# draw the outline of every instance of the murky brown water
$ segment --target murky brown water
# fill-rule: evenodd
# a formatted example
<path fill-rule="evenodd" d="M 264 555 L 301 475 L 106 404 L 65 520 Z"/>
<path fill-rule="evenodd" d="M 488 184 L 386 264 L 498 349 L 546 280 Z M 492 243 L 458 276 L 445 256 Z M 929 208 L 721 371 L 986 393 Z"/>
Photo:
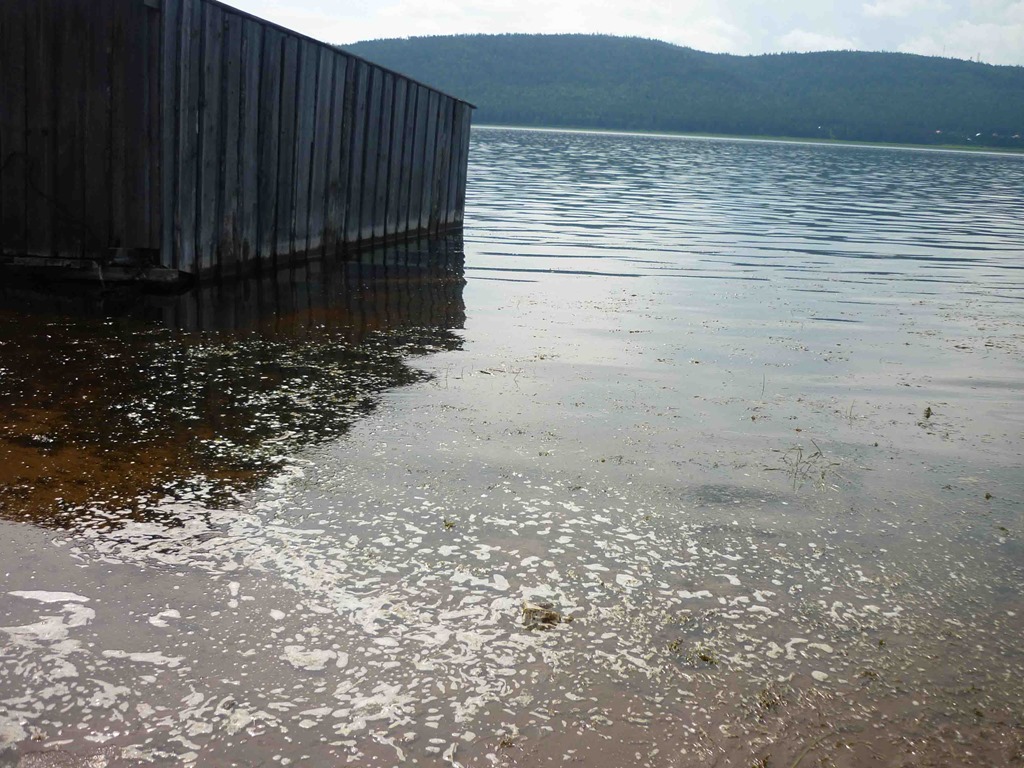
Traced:
<path fill-rule="evenodd" d="M 105 510 L 125 504 L 142 515 L 159 510 L 158 498 L 167 496 L 223 503 L 273 477 L 294 450 L 340 437 L 356 419 L 374 410 L 379 392 L 427 378 L 407 364 L 409 357 L 462 347 L 455 332 L 464 325 L 462 242 L 407 244 L 367 254 L 345 265 L 303 264 L 268 275 L 171 296 L 145 295 L 136 290 L 65 287 L 55 294 L 28 283 L 0 288 L 0 343 L 4 352 L 0 398 L 6 417 L 0 436 L 0 512 L 5 518 L 76 527 L 94 503 Z"/>
<path fill-rule="evenodd" d="M 480 129 L 474 137 L 465 251 L 449 242 L 440 269 L 424 269 L 418 249 L 332 270 L 299 271 L 184 298 L 69 295 L 59 308 L 23 288 L 2 288 L 0 530 L 0 759 L 16 765 L 259 764 L 698 766 L 1016 765 L 1024 761 L 1024 579 L 1022 290 L 1024 157 Z M 570 622 L 524 625 L 523 600 L 549 604 Z"/>

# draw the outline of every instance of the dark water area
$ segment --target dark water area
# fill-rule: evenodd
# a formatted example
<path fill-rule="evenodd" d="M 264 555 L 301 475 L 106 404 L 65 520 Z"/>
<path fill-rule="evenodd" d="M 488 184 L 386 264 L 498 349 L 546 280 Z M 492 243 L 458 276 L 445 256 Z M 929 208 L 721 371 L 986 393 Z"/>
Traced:
<path fill-rule="evenodd" d="M 465 239 L 403 247 L 339 265 L 312 264 L 176 297 L 110 291 L 51 294 L 26 286 L 0 286 L 0 766 L 297 765 L 999 766 L 1024 764 L 1024 326 L 1023 156 L 485 128 L 473 133 Z"/>
<path fill-rule="evenodd" d="M 4 350 L 0 401 L 5 417 L 0 436 L 0 517 L 46 525 L 76 525 L 93 505 L 158 515 L 161 499 L 194 499 L 222 503 L 258 486 L 279 471 L 289 451 L 344 436 L 353 421 L 374 410 L 381 391 L 423 380 L 425 375 L 408 364 L 410 358 L 462 346 L 455 332 L 464 325 L 464 256 L 459 238 L 445 241 L 407 243 L 361 254 L 346 263 L 307 262 L 224 283 L 213 282 L 181 294 L 159 294 L 128 286 L 11 284 L 0 287 L 0 349 Z"/>

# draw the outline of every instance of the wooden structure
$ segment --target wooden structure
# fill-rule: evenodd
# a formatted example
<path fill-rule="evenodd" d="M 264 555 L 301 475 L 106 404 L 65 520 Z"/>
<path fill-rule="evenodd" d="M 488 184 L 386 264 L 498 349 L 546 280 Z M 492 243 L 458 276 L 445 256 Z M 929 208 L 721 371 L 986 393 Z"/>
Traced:
<path fill-rule="evenodd" d="M 182 275 L 226 275 L 295 256 L 334 255 L 349 248 L 442 231 L 462 224 L 472 105 L 343 51 L 210 0 L 4 0 L 0 7 L 0 261 L 25 267 L 65 267 L 83 275 L 175 279 Z"/>

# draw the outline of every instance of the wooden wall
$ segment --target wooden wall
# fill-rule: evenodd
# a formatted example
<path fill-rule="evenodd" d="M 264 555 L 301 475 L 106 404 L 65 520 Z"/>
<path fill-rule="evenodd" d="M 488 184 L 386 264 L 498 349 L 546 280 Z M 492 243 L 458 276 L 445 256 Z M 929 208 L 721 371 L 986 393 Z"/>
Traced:
<path fill-rule="evenodd" d="M 471 105 L 336 49 L 210 0 L 2 0 L 0 7 L 0 254 L 108 261 L 117 248 L 185 273 L 232 274 L 265 262 L 334 254 L 348 248 L 419 234 L 434 234 L 463 221 Z"/>
<path fill-rule="evenodd" d="M 418 233 L 435 233 L 462 222 L 471 105 L 328 46 L 209 0 L 162 0 L 164 173 L 162 262 L 183 271 L 230 273 L 247 269 L 256 260 L 274 261 L 312 254 L 332 255 L 349 246 L 390 240 Z"/>
<path fill-rule="evenodd" d="M 67 259 L 104 258 L 115 248 L 151 249 L 159 247 L 160 230 L 159 155 L 159 13 L 141 0 L 4 0 L 0 6 L 0 253 L 17 256 L 60 257 Z"/>

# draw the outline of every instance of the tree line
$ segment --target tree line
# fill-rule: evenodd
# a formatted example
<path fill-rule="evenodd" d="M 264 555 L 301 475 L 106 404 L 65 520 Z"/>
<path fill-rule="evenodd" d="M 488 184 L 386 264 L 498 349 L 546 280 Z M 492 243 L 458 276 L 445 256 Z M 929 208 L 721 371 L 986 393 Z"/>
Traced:
<path fill-rule="evenodd" d="M 946 145 L 953 144 L 1024 148 L 1024 67 L 990 65 L 961 60 L 905 54 L 846 51 L 739 56 L 707 53 L 654 40 L 598 35 L 539 35 L 511 34 L 443 36 L 370 41 L 344 46 L 351 52 L 470 101 L 478 107 L 474 122 L 511 125 L 705 133 Z"/>

